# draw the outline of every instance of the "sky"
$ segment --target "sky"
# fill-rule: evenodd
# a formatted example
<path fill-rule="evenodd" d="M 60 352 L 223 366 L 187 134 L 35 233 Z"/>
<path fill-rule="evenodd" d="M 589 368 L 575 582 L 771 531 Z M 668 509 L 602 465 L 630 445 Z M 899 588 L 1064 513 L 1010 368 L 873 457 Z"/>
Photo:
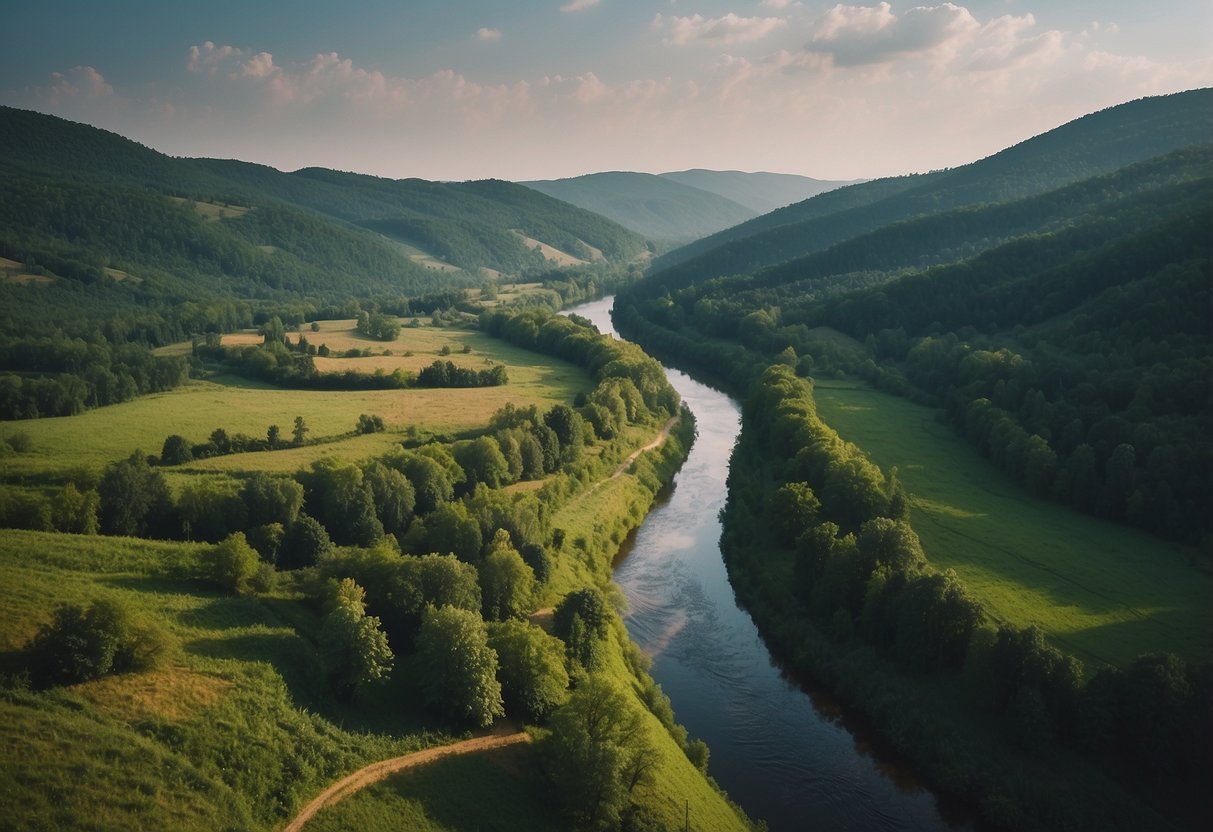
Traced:
<path fill-rule="evenodd" d="M 31 109 L 112 130 L 170 155 L 236 158 L 290 170 L 316 165 L 383 176 L 450 180 L 555 178 L 605 170 L 665 171 L 700 168 L 796 173 L 823 179 L 867 178 L 960 166 L 1095 110 L 1141 97 L 1213 85 L 1213 0 L 1079 2 L 1075 0 L 965 0 L 842 4 L 812 0 L 394 0 L 241 0 L 72 2 L 8 0 L 0 5 L 0 104 Z"/>

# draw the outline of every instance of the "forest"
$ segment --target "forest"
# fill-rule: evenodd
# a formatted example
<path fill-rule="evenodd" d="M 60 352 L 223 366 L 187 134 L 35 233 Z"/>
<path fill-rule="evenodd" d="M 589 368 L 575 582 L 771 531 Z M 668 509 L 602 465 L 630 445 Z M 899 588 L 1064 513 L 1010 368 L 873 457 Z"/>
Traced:
<path fill-rule="evenodd" d="M 983 819 L 1001 828 L 1137 828 L 1176 818 L 1208 817 L 1199 782 L 1213 770 L 1207 743 L 1211 671 L 1206 649 L 1182 657 L 1165 643 L 1132 661 L 1083 665 L 1050 629 L 990 618 L 989 605 L 952 570 L 938 568 L 915 530 L 927 521 L 893 470 L 882 469 L 817 415 L 814 382 L 852 378 L 925 407 L 1028 494 L 1107 522 L 1136 527 L 1181 548 L 1193 581 L 1207 581 L 1213 536 L 1207 504 L 1213 481 L 1211 258 L 1213 147 L 1208 144 L 1209 90 L 1135 102 L 1095 114 L 961 169 L 871 182 L 816 197 L 660 257 L 644 280 L 619 292 L 615 325 L 655 354 L 725 386 L 746 401 L 741 439 L 733 456 L 722 546 L 738 593 L 785 658 L 856 705 L 941 788 L 977 806 Z M 1073 753 L 1095 772 L 1081 796 L 1051 786 L 1043 759 Z M 993 730 L 998 745 L 978 747 L 964 736 Z M 1042 767 L 1039 778 L 1025 773 L 1026 759 Z"/>

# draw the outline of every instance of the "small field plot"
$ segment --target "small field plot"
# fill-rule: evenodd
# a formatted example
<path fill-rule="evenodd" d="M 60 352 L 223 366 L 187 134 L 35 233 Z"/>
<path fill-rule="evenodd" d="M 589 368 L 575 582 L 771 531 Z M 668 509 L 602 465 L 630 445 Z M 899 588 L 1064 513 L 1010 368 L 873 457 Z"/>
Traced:
<path fill-rule="evenodd" d="M 391 342 L 393 351 L 415 350 L 415 357 L 383 356 L 351 361 L 370 362 L 352 368 L 373 373 L 377 361 L 419 362 L 423 366 L 437 360 L 443 344 L 471 344 L 473 352 L 465 355 L 453 346 L 450 361 L 479 368 L 505 362 L 510 383 L 497 387 L 352 391 L 287 390 L 233 376 L 223 376 L 68 417 L 0 423 L 0 436 L 20 432 L 29 435 L 31 450 L 4 458 L 5 477 L 62 476 L 83 465 L 101 465 L 127 456 L 137 449 L 158 455 L 166 436 L 179 433 L 192 443 L 203 443 L 215 429 L 262 438 L 271 424 L 278 425 L 284 438 L 289 438 L 296 415 L 303 417 L 309 429 L 308 439 L 349 434 L 361 413 L 383 417 L 390 436 L 414 427 L 421 433 L 454 433 L 486 425 L 493 412 L 510 402 L 523 407 L 535 404 L 544 410 L 556 403 L 571 403 L 577 393 L 591 389 L 593 380 L 575 365 L 514 347 L 472 330 L 428 329 L 402 330 L 403 342 Z M 292 451 L 275 451 L 255 463 L 259 469 L 281 469 L 278 456 Z M 212 460 L 214 468 L 251 468 L 236 456 Z M 314 343 L 322 333 L 308 333 Z"/>
<path fill-rule="evenodd" d="M 913 503 L 912 521 L 930 561 L 939 569 L 952 568 L 980 599 L 989 617 L 1021 626 L 1038 624 L 1057 645 L 1082 659 L 1090 670 L 1104 663 L 1123 666 L 1142 653 L 1171 651 L 1192 659 L 1206 659 L 1213 648 L 1213 579 L 1192 565 L 1196 553 L 1129 528 L 1100 521 L 1028 495 L 978 455 L 929 409 L 858 384 L 823 382 L 814 387 L 819 415 L 846 439 L 862 447 L 885 471 L 895 465 Z"/>

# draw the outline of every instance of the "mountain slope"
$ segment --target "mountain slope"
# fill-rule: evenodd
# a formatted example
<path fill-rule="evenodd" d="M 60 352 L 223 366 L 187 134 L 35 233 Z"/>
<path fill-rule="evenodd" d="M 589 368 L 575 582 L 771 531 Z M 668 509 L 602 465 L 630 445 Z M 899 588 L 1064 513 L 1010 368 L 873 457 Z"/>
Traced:
<path fill-rule="evenodd" d="M 1203 141 L 1213 134 L 1213 90 L 1203 89 L 1134 101 L 1091 114 L 964 167 L 917 176 L 884 179 L 840 189 L 771 213 L 668 254 L 655 261 L 653 271 L 664 285 L 674 286 L 726 274 L 743 273 L 823 249 L 886 224 L 956 208 L 1029 196 Z"/>
<path fill-rule="evenodd" d="M 658 174 L 663 178 L 723 196 L 760 214 L 764 214 L 782 207 L 805 200 L 824 192 L 855 183 L 850 181 L 819 180 L 798 175 L 764 172 L 720 171 L 700 169 Z"/>
<path fill-rule="evenodd" d="M 470 272 L 482 267 L 514 275 L 551 268 L 552 262 L 537 249 L 539 243 L 557 250 L 562 261 L 604 259 L 615 264 L 625 263 L 645 251 L 645 239 L 605 219 L 511 183 L 439 183 L 416 179 L 394 180 L 313 168 L 288 174 L 265 166 L 231 160 L 171 158 L 112 133 L 33 112 L 2 108 L 0 112 L 0 177 L 54 181 L 56 186 L 121 187 L 186 198 L 197 203 L 232 204 L 251 209 L 239 219 L 252 225 L 259 210 L 312 213 L 311 235 L 359 239 L 361 245 L 413 266 L 409 255 L 382 237 L 386 233 Z M 283 249 L 289 247 L 263 234 L 253 245 Z M 386 222 L 390 226 L 372 231 L 354 227 Z M 445 277 L 446 282 L 475 281 L 474 273 L 459 278 Z M 459 245 L 471 236 L 477 245 Z M 219 226 L 229 226 L 233 220 L 224 217 Z"/>
<path fill-rule="evenodd" d="M 653 239 L 677 243 L 689 241 L 740 223 L 757 215 L 760 211 L 740 204 L 721 195 L 657 175 L 629 172 L 602 172 L 564 179 L 532 181 L 521 183 L 532 189 L 609 218 L 629 229 Z"/>

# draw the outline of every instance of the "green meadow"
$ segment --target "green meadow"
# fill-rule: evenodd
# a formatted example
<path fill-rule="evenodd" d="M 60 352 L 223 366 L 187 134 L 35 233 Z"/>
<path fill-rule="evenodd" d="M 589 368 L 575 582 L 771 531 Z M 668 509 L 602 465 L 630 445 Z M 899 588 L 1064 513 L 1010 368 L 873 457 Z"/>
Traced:
<path fill-rule="evenodd" d="M 819 415 L 845 439 L 862 447 L 886 472 L 895 465 L 913 503 L 912 523 L 931 562 L 940 569 L 952 568 L 981 601 L 988 617 L 997 622 L 1041 626 L 1058 646 L 1082 658 L 1089 671 L 1105 663 L 1123 666 L 1142 653 L 1172 651 L 1191 659 L 1205 659 L 1213 648 L 1213 579 L 1193 566 L 1195 553 L 1129 528 L 1108 523 L 1029 496 L 977 454 L 929 409 L 858 383 L 819 380 L 813 388 Z"/>
<path fill-rule="evenodd" d="M 509 402 L 525 407 L 535 403 L 542 411 L 592 388 L 592 380 L 572 364 L 515 347 L 471 330 L 426 327 L 402 330 L 402 343 L 365 342 L 394 350 L 398 355 L 344 360 L 355 370 L 373 373 L 382 360 L 415 361 L 402 355 L 410 338 L 420 339 L 413 345 L 425 351 L 423 366 L 438 360 L 442 345 L 451 345 L 451 360 L 470 366 L 484 367 L 486 361 L 506 364 L 510 383 L 497 387 L 466 389 L 411 389 L 332 392 L 284 389 L 227 374 L 73 416 L 0 423 L 0 437 L 22 432 L 30 439 L 30 450 L 4 458 L 4 478 L 64 478 L 83 466 L 101 466 L 130 455 L 135 449 L 158 455 L 167 434 L 180 434 L 192 443 L 203 443 L 215 428 L 262 438 L 272 423 L 288 438 L 295 416 L 304 417 L 312 440 L 328 437 L 340 440 L 337 446 L 323 444 L 288 450 L 213 458 L 193 465 L 198 470 L 260 470 L 293 471 L 324 455 L 366 457 L 400 440 L 399 434 L 410 429 L 423 434 L 452 434 L 485 426 L 491 414 Z M 377 415 L 385 420 L 388 433 L 371 437 L 349 437 L 360 414 Z M 345 322 L 324 322 L 342 337 L 347 337 Z M 463 344 L 472 345 L 472 354 L 460 353 Z"/>

